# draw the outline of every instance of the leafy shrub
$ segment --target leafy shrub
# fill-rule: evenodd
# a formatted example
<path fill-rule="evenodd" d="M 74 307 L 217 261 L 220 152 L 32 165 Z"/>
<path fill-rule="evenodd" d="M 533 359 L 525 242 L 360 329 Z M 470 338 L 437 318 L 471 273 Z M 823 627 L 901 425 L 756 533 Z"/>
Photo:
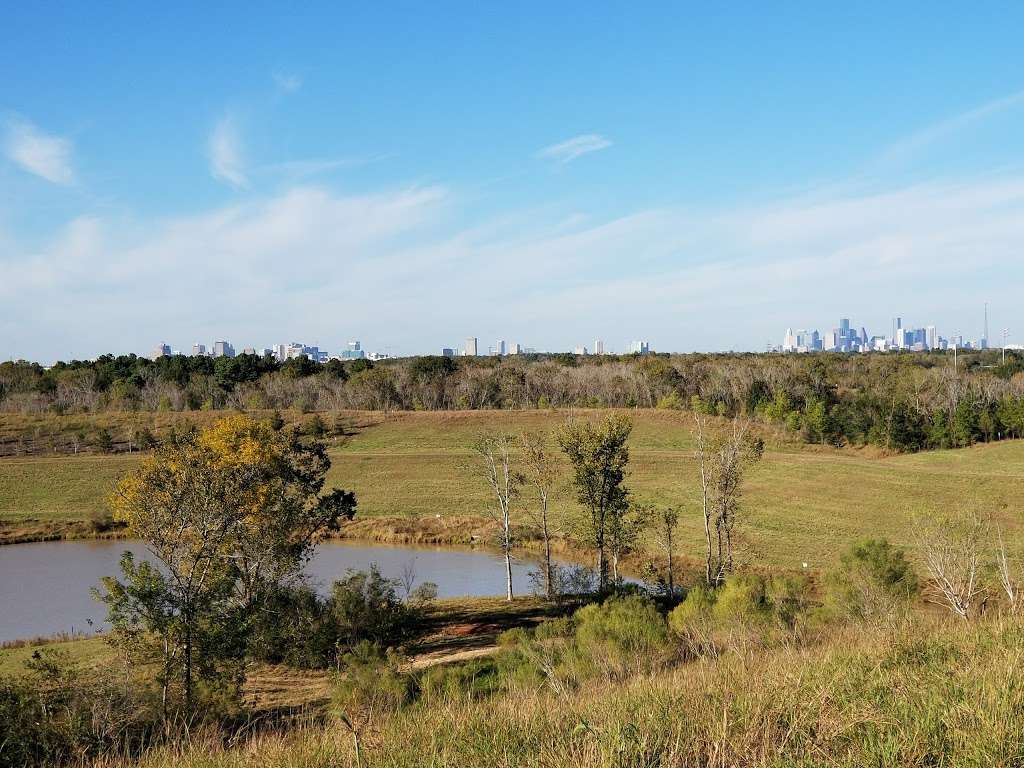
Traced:
<path fill-rule="evenodd" d="M 662 397 L 656 402 L 656 408 L 664 410 L 683 410 L 684 406 L 684 402 L 678 392 L 674 390 Z"/>
<path fill-rule="evenodd" d="M 454 665 L 439 665 L 425 671 L 419 678 L 419 690 L 421 698 L 428 703 L 453 701 L 459 699 L 479 699 L 501 690 L 504 681 L 511 677 L 508 671 L 499 670 L 499 664 L 494 658 L 485 658 Z"/>
<path fill-rule="evenodd" d="M 372 718 L 396 711 L 411 701 L 414 691 L 411 678 L 401 671 L 401 657 L 392 650 L 382 651 L 380 647 L 368 641 L 363 641 L 356 644 L 351 651 L 342 657 L 340 664 L 343 671 L 335 680 L 332 697 L 333 705 L 358 729 Z"/>
<path fill-rule="evenodd" d="M 61 763 L 74 749 L 74 734 L 70 734 L 48 717 L 44 701 L 28 684 L 18 679 L 0 679 L 0 745 L 0 767 L 31 766 Z"/>
<path fill-rule="evenodd" d="M 111 453 L 114 449 L 114 441 L 109 431 L 105 428 L 97 428 L 92 436 L 91 443 L 100 453 Z"/>
<path fill-rule="evenodd" d="M 669 626 L 674 633 L 681 637 L 687 636 L 696 629 L 705 627 L 711 621 L 711 613 L 716 601 L 716 593 L 701 583 L 689 590 L 684 600 L 669 613 L 668 620 Z"/>
<path fill-rule="evenodd" d="M 774 576 L 767 583 L 767 599 L 774 615 L 779 625 L 786 629 L 793 629 L 807 613 L 811 607 L 811 586 L 809 580 L 803 576 Z"/>
<path fill-rule="evenodd" d="M 424 582 L 417 586 L 409 593 L 407 603 L 414 606 L 423 606 L 428 604 L 437 599 L 439 591 L 437 583 L 432 582 Z"/>
<path fill-rule="evenodd" d="M 283 663 L 297 668 L 314 669 L 326 668 L 335 664 L 338 632 L 333 614 L 328 610 L 327 602 L 321 599 L 313 589 L 304 585 L 277 588 L 267 599 L 263 608 L 256 617 L 248 650 L 254 659 L 270 663 Z"/>
<path fill-rule="evenodd" d="M 397 595 L 398 580 L 383 578 L 375 564 L 371 566 L 369 571 L 349 572 L 345 578 L 334 583 L 328 603 L 328 608 L 334 623 L 339 644 L 345 647 L 354 647 L 362 641 L 369 641 L 382 647 L 397 645 L 404 638 L 415 615 L 401 600 Z"/>
<path fill-rule="evenodd" d="M 534 629 L 533 636 L 540 641 L 570 638 L 574 636 L 577 627 L 575 617 L 564 616 L 546 620 L 542 622 Z"/>
<path fill-rule="evenodd" d="M 855 544 L 841 556 L 839 569 L 827 578 L 829 608 L 834 612 L 861 619 L 880 618 L 891 614 L 917 594 L 919 587 L 916 574 L 903 549 L 894 546 L 884 539 L 872 539 Z"/>
<path fill-rule="evenodd" d="M 146 427 L 142 427 L 134 432 L 133 439 L 136 445 L 139 450 L 151 450 L 157 446 L 158 442 L 150 429 Z"/>
<path fill-rule="evenodd" d="M 50 649 L 39 649 L 27 663 L 27 674 L 22 678 L 0 678 L 0 768 L 30 766 L 52 766 L 73 762 L 77 764 L 110 749 L 128 754 L 153 732 L 158 718 L 158 704 L 152 688 L 141 682 L 125 687 L 122 671 L 109 668 L 99 668 L 86 674 L 70 662 L 66 652 Z"/>
<path fill-rule="evenodd" d="M 603 603 L 586 606 L 577 611 L 574 618 L 576 647 L 589 663 L 608 676 L 618 676 L 632 670 L 649 668 L 667 645 L 667 624 L 651 600 L 637 596 L 611 597 Z"/>
<path fill-rule="evenodd" d="M 318 414 L 313 414 L 306 422 L 303 426 L 303 433 L 308 436 L 316 438 L 322 437 L 326 434 L 327 430 L 326 426 L 322 419 Z"/>
<path fill-rule="evenodd" d="M 279 410 L 275 410 L 269 418 L 269 424 L 274 431 L 279 431 L 285 426 L 285 422 Z"/>
<path fill-rule="evenodd" d="M 721 625 L 750 625 L 762 623 L 771 617 L 771 610 L 766 591 L 766 582 L 762 577 L 752 574 L 737 574 L 729 577 L 718 591 L 712 613 L 714 621 Z"/>

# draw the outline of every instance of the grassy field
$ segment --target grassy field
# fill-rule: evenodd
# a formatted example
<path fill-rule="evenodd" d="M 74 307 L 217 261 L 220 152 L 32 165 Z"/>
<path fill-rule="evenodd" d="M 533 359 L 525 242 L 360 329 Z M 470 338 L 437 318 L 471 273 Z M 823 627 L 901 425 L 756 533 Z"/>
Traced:
<path fill-rule="evenodd" d="M 850 541 L 883 534 L 899 544 L 912 545 L 914 515 L 955 512 L 973 507 L 993 514 L 1018 552 L 1024 551 L 1021 499 L 1024 488 L 1024 441 L 1009 441 L 959 450 L 884 457 L 870 450 L 828 448 L 803 445 L 773 430 L 763 428 L 768 448 L 762 462 L 751 473 L 745 489 L 745 553 L 749 564 L 790 568 L 827 566 Z M 472 467 L 473 456 L 468 447 L 476 433 L 484 429 L 553 429 L 568 417 L 568 412 L 474 412 L 451 413 L 349 414 L 345 417 L 359 427 L 353 436 L 332 444 L 329 483 L 356 491 L 360 518 L 393 518 L 387 529 L 428 519 L 435 528 L 450 520 L 464 530 L 466 517 L 480 516 L 490 502 L 487 489 Z M 0 459 L 0 531 L 37 530 L 56 525 L 72 526 L 104 511 L 105 498 L 120 475 L 131 468 L 138 457 L 120 454 L 107 456 L 16 457 Z M 683 519 L 680 544 L 689 555 L 698 555 L 700 538 L 699 488 L 689 414 L 663 411 L 630 411 L 636 425 L 631 441 L 630 485 L 637 500 L 680 505 Z M 572 498 L 566 486 L 555 498 L 556 515 L 572 507 Z M 576 412 L 576 417 L 600 418 L 603 412 Z M 362 525 L 362 535 L 375 536 L 373 524 Z"/>
<path fill-rule="evenodd" d="M 462 696 L 416 704 L 396 712 L 380 711 L 363 734 L 361 759 L 357 757 L 348 731 L 335 720 L 281 734 L 267 734 L 226 747 L 223 740 L 200 740 L 180 748 L 155 750 L 137 763 L 148 768 L 180 768 L 400 766 L 459 768 L 466 766 L 577 766 L 617 768 L 668 766 L 721 766 L 756 768 L 831 766 L 969 766 L 1019 766 L 1024 738 L 1024 670 L 1019 663 L 1022 626 L 1015 621 L 986 623 L 840 631 L 809 647 L 749 648 L 660 671 L 617 680 L 595 681 L 568 696 L 528 686 L 481 700 Z M 99 763 L 106 766 L 136 765 L 115 758 Z"/>

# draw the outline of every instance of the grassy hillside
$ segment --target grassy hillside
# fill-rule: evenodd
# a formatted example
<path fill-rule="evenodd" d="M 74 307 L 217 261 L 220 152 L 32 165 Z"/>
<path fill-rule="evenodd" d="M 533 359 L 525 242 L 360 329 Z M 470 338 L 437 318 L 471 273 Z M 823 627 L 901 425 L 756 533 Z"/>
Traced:
<path fill-rule="evenodd" d="M 770 564 L 796 568 L 806 561 L 811 568 L 828 564 L 851 540 L 882 534 L 901 544 L 911 544 L 913 515 L 974 506 L 992 512 L 1002 522 L 1010 540 L 1024 543 L 1019 497 L 1024 489 L 1024 441 L 1011 441 L 959 450 L 886 457 L 867 451 L 805 446 L 765 429 L 768 448 L 763 461 L 752 472 L 745 490 L 747 543 L 744 549 L 751 564 Z M 490 500 L 486 488 L 472 469 L 473 456 L 467 447 L 480 429 L 552 429 L 565 420 L 569 412 L 433 412 L 345 416 L 357 428 L 355 435 L 332 444 L 330 483 L 357 491 L 361 518 L 388 516 L 410 519 L 480 514 Z M 87 520 L 104 509 L 104 500 L 118 477 L 137 461 L 136 455 L 0 458 L 0 531 Z M 696 556 L 700 539 L 699 489 L 689 414 L 663 411 L 630 411 L 635 422 L 629 483 L 637 499 L 682 505 L 682 545 Z M 554 502 L 558 513 L 573 503 L 566 487 Z M 577 417 L 600 418 L 603 412 L 576 412 Z"/>
<path fill-rule="evenodd" d="M 783 766 L 1018 766 L 1024 745 L 1024 671 L 1019 663 L 1020 624 L 992 622 L 974 626 L 913 626 L 902 629 L 839 631 L 820 645 L 760 651 L 749 648 L 646 675 L 590 685 L 567 697 L 531 686 L 478 701 L 464 695 L 414 705 L 395 713 L 379 712 L 363 737 L 362 766 L 429 766 L 439 768 L 473 766 L 586 766 L 590 767 L 721 766 L 776 768 Z M 246 766 L 359 766 L 348 730 L 331 720 L 325 725 L 260 736 L 238 745 L 203 741 L 175 750 L 156 750 L 137 764 L 151 768 L 223 768 Z M 114 758 L 102 765 L 128 765 Z"/>

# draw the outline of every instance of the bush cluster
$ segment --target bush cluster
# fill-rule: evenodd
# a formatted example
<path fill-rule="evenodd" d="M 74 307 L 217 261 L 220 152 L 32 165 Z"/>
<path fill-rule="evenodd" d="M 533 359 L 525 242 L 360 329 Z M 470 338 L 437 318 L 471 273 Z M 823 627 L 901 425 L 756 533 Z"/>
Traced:
<path fill-rule="evenodd" d="M 268 601 L 267 608 L 258 619 L 251 653 L 257 660 L 309 669 L 334 667 L 365 644 L 378 648 L 397 647 L 406 639 L 418 620 L 420 607 L 437 591 L 430 583 L 424 583 L 411 593 L 408 602 L 398 596 L 399 580 L 384 578 L 374 564 L 368 571 L 351 571 L 343 578 L 335 582 L 326 598 L 321 597 L 311 588 L 302 584 L 278 590 Z"/>

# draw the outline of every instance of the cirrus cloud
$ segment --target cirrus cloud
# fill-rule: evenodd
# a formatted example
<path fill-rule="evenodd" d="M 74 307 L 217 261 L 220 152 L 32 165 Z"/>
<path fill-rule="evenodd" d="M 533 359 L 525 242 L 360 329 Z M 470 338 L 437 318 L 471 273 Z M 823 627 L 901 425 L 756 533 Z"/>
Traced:
<path fill-rule="evenodd" d="M 612 142 L 600 134 L 583 134 L 544 148 L 537 152 L 537 157 L 563 164 L 570 162 L 584 155 L 610 147 Z"/>
<path fill-rule="evenodd" d="M 25 171 L 58 185 L 67 186 L 74 183 L 75 177 L 71 162 L 72 144 L 68 139 L 44 133 L 26 120 L 11 120 L 8 125 L 4 145 L 4 153 L 7 158 Z"/>
<path fill-rule="evenodd" d="M 217 121 L 208 139 L 208 153 L 211 173 L 214 178 L 238 189 L 248 188 L 249 182 L 242 159 L 241 142 L 235 121 L 230 115 L 226 115 Z"/>

